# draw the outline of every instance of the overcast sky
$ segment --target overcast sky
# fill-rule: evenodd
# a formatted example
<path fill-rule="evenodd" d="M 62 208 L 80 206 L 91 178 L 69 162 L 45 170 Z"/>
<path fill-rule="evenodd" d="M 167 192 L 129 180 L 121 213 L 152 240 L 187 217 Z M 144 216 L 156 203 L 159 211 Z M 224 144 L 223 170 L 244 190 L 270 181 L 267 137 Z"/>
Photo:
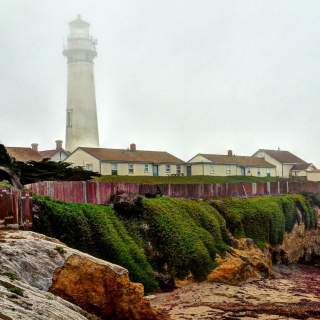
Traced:
<path fill-rule="evenodd" d="M 65 141 L 65 119 L 67 84 L 67 62 L 61 50 L 69 32 L 68 23 L 81 14 L 83 20 L 90 22 L 90 34 L 98 39 L 97 56 L 94 66 L 100 139 L 100 146 L 110 148 L 127 148 L 131 142 L 137 143 L 137 149 L 167 151 L 187 161 L 197 153 L 226 154 L 229 148 L 237 155 L 251 155 L 260 148 L 287 150 L 320 167 L 319 129 L 320 111 L 320 1 L 196 0 L 90 0 L 0 0 L 0 141 L 8 146 L 29 146 L 34 142 L 39 143 L 39 150 L 54 149 L 57 138 Z"/>

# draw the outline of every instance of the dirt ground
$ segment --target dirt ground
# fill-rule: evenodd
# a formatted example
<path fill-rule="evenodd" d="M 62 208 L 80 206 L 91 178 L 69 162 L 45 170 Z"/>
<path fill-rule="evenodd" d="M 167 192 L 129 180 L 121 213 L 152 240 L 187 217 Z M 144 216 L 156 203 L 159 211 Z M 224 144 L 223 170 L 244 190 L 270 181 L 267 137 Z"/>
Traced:
<path fill-rule="evenodd" d="M 271 280 L 267 279 L 257 279 L 248 281 L 240 287 L 216 283 L 194 283 L 178 288 L 174 292 L 157 294 L 155 299 L 151 301 L 152 306 L 174 319 L 212 319 L 235 320 L 264 319 L 320 319 L 320 268 L 313 266 L 300 264 L 287 266 L 279 265 L 274 267 L 276 278 Z"/>

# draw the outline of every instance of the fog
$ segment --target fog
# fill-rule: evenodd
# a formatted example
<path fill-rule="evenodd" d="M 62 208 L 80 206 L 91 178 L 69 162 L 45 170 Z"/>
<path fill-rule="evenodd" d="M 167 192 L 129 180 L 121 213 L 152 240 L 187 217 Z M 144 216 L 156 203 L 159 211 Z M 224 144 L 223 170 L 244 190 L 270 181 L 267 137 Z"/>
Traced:
<path fill-rule="evenodd" d="M 320 1 L 271 1 L 157 0 L 69 1 L 55 0 L 1 0 L 0 5 L 0 37 L 2 45 L 0 52 L 1 75 L 0 80 L 0 141 L 8 146 L 29 147 L 31 143 L 38 142 L 40 150 L 53 149 L 57 139 L 65 140 L 65 119 L 67 84 L 67 60 L 61 53 L 69 31 L 68 23 L 81 14 L 83 20 L 90 22 L 90 34 L 98 39 L 97 56 L 94 66 L 100 139 L 100 146 L 110 148 L 127 148 L 131 142 L 137 143 L 137 149 L 167 151 L 186 161 L 198 153 L 226 154 L 229 148 L 237 155 L 251 155 L 260 148 L 287 150 L 320 167 L 319 131 L 320 71 L 319 61 L 320 37 Z"/>

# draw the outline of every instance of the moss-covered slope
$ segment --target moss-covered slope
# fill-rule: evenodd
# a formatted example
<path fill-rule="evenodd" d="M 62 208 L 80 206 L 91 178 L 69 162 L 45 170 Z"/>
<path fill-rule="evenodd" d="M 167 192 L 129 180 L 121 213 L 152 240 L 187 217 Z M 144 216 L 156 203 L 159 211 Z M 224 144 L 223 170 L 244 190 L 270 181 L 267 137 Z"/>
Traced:
<path fill-rule="evenodd" d="M 128 209 L 115 211 L 110 206 L 68 203 L 58 200 L 54 201 L 47 197 L 35 196 L 38 218 L 34 230 L 59 239 L 72 247 L 100 258 L 122 266 L 128 269 L 131 281 L 142 282 L 147 292 L 154 290 L 158 286 L 155 277 L 155 273 L 167 274 L 182 279 L 191 273 L 195 279 L 201 281 L 216 267 L 215 259 L 216 253 L 223 254 L 228 249 L 231 242 L 228 231 L 236 238 L 252 238 L 259 247 L 263 249 L 267 243 L 274 244 L 282 244 L 285 231 L 291 232 L 295 223 L 305 223 L 306 229 L 317 228 L 317 215 L 312 206 L 316 198 L 307 198 L 300 195 L 289 195 L 277 197 L 258 197 L 246 199 L 232 199 L 228 198 L 218 201 L 211 201 L 210 205 L 204 202 L 163 197 L 152 199 L 144 199 L 137 204 L 134 210 Z M 302 215 L 302 222 L 298 211 L 298 207 Z"/>
<path fill-rule="evenodd" d="M 301 224 L 300 216 L 297 210 L 298 208 L 302 215 L 302 221 L 305 225 L 306 229 L 317 228 L 317 215 L 311 204 L 310 200 L 300 195 L 286 195 L 278 197 L 259 197 L 244 199 L 233 199 L 227 198 L 220 201 L 212 201 L 211 205 L 218 210 L 225 220 L 229 231 L 237 238 L 252 238 L 258 246 L 262 249 L 269 243 L 273 245 L 282 244 L 285 231 L 291 233 L 295 223 Z"/>
<path fill-rule="evenodd" d="M 178 278 L 182 278 L 192 273 L 196 280 L 204 280 L 206 276 L 215 266 L 214 259 L 217 252 L 221 253 L 228 248 L 230 241 L 223 218 L 219 214 L 214 208 L 202 202 L 166 198 L 150 199 L 143 200 L 141 210 L 132 215 L 117 215 L 111 207 L 87 204 L 69 203 L 44 197 L 35 196 L 35 201 L 38 207 L 38 222 L 35 227 L 36 231 L 59 239 L 69 246 L 116 264 L 123 266 L 129 270 L 130 280 L 143 283 L 147 291 L 155 290 L 157 284 L 152 275 L 152 271 L 171 274 Z"/>

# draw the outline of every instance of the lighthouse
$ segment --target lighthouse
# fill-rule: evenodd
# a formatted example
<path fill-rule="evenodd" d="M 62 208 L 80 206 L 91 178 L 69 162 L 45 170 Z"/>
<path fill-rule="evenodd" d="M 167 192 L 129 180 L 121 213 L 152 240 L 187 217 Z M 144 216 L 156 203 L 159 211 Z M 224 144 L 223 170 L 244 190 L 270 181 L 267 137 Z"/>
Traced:
<path fill-rule="evenodd" d="M 67 57 L 68 70 L 67 91 L 66 129 L 66 150 L 72 152 L 78 147 L 99 147 L 99 138 L 97 116 L 95 90 L 93 64 L 93 60 L 97 55 L 96 48 L 97 40 L 90 36 L 89 31 L 89 23 L 82 20 L 79 14 L 76 20 L 69 23 L 70 31 L 67 42 L 67 48 L 64 48 L 63 55 Z"/>

